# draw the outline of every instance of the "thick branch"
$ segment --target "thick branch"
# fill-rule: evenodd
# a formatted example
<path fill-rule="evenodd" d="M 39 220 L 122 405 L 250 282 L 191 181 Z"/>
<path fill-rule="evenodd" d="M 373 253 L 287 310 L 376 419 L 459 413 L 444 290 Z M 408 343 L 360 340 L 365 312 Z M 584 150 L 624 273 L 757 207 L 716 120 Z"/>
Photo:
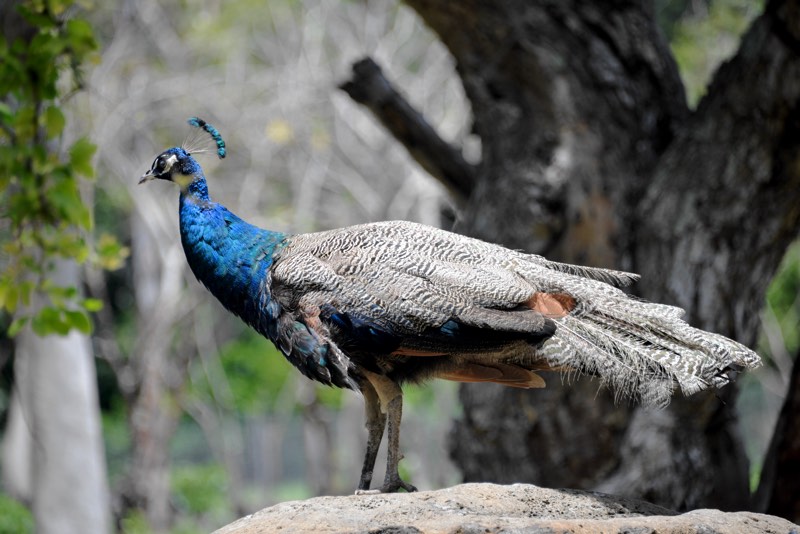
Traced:
<path fill-rule="evenodd" d="M 467 233 L 568 262 L 628 269 L 624 228 L 632 227 L 626 203 L 647 187 L 653 166 L 688 114 L 678 70 L 656 26 L 649 2 L 608 2 L 504 0 L 500 2 L 428 0 L 406 0 L 441 38 L 452 54 L 474 113 L 474 131 L 482 140 L 482 162 L 479 182 L 463 214 Z"/>
<path fill-rule="evenodd" d="M 790 16 L 800 10 L 799 0 L 770 1 L 764 14 L 756 20 L 743 39 L 738 54 L 720 68 L 696 112 L 662 158 L 645 201 L 640 207 L 641 229 L 638 268 L 643 276 L 650 274 L 664 285 L 649 288 L 648 298 L 660 297 L 688 309 L 694 324 L 735 337 L 747 343 L 754 343 L 758 322 L 758 309 L 763 301 L 765 290 L 789 243 L 796 238 L 800 222 L 800 126 L 800 60 L 790 36 L 800 34 L 800 17 Z"/>
<path fill-rule="evenodd" d="M 429 173 L 441 182 L 461 199 L 468 197 L 473 188 L 475 180 L 475 168 L 464 160 L 459 150 L 440 138 L 433 128 L 418 111 L 414 109 L 384 76 L 380 68 L 371 58 L 367 57 L 353 64 L 353 78 L 339 85 L 352 99 L 368 108 L 376 117 L 406 148 L 414 159 Z"/>

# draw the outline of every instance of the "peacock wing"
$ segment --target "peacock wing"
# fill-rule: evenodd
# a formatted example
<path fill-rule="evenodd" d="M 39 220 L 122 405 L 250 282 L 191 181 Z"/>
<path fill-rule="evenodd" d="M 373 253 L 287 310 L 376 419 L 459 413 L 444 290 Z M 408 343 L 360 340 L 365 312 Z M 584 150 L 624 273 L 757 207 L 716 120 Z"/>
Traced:
<path fill-rule="evenodd" d="M 404 336 L 421 335 L 445 327 L 451 320 L 468 327 L 527 335 L 552 335 L 553 328 L 545 314 L 533 305 L 539 302 L 531 298 L 538 293 L 536 285 L 514 271 L 513 262 L 503 261 L 503 255 L 517 254 L 501 247 L 428 227 L 406 223 L 375 223 L 331 231 L 293 236 L 277 257 L 273 269 L 274 291 L 288 301 L 288 306 L 325 308 L 371 324 L 385 331 Z"/>
<path fill-rule="evenodd" d="M 287 289 L 284 298 L 334 310 L 330 316 L 359 331 L 377 332 L 380 339 L 405 336 L 403 348 L 410 354 L 433 353 L 461 340 L 477 343 L 489 337 L 493 344 L 527 332 L 535 343 L 545 341 L 534 357 L 544 359 L 551 368 L 572 369 L 597 376 L 622 396 L 632 395 L 649 404 L 666 404 L 676 384 L 686 393 L 726 384 L 729 369 L 754 367 L 760 363 L 757 355 L 742 345 L 721 336 L 694 329 L 681 320 L 681 308 L 635 300 L 616 287 L 636 280 L 636 276 L 624 272 L 570 266 L 436 229 L 410 223 L 389 222 L 357 226 L 335 231 L 294 236 L 275 263 L 275 280 Z M 473 369 L 462 376 L 473 380 L 478 370 Z M 497 372 L 481 370 L 489 378 Z"/>

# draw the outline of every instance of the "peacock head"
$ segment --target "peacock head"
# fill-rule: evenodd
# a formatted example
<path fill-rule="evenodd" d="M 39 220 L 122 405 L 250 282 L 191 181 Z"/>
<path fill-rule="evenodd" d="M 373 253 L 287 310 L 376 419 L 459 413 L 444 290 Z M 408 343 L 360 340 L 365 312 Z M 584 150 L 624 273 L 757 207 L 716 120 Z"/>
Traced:
<path fill-rule="evenodd" d="M 163 152 L 157 156 L 153 162 L 151 168 L 140 178 L 139 184 L 155 179 L 161 179 L 176 182 L 182 187 L 186 186 L 197 177 L 202 176 L 202 169 L 195 159 L 182 147 L 173 147 Z"/>
<path fill-rule="evenodd" d="M 153 162 L 150 169 L 139 180 L 139 184 L 155 179 L 162 179 L 175 182 L 183 189 L 196 180 L 203 179 L 203 172 L 197 161 L 192 157 L 192 153 L 204 152 L 204 149 L 190 149 L 186 144 L 181 147 L 174 147 L 166 150 L 157 156 Z M 225 143 L 218 131 L 213 126 L 198 118 L 193 117 L 188 120 L 190 125 L 203 130 L 208 133 L 214 143 L 218 158 L 224 158 L 226 154 L 226 148 Z"/>

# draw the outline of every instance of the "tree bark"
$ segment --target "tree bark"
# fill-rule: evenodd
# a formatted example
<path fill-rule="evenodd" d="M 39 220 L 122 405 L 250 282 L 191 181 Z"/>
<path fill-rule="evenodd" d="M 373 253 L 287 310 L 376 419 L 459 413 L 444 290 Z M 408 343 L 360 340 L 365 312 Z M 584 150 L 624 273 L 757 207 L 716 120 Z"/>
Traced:
<path fill-rule="evenodd" d="M 642 296 L 677 304 L 688 311 L 690 322 L 701 328 L 719 332 L 752 346 L 756 340 L 760 311 L 769 282 L 800 225 L 800 169 L 798 165 L 800 77 L 800 55 L 782 34 L 793 25 L 795 34 L 800 30 L 797 2 L 771 2 L 742 39 L 738 54 L 718 70 L 704 99 L 659 160 L 646 195 L 638 207 L 636 267 L 650 283 L 643 287 Z M 750 506 L 746 457 L 735 423 L 735 387 L 723 391 L 719 402 L 710 393 L 676 401 L 667 413 L 685 437 L 689 432 L 701 437 L 700 443 L 681 448 L 688 452 L 699 451 L 708 456 L 706 477 L 678 456 L 653 455 L 621 466 L 617 483 L 605 486 L 612 491 L 621 490 L 632 476 L 650 479 L 671 473 L 674 480 L 656 495 L 685 495 L 686 503 L 740 509 Z M 681 481 L 695 480 L 690 493 Z M 664 438 L 680 435 L 672 432 Z"/>
<path fill-rule="evenodd" d="M 796 422 L 800 409 L 800 354 L 796 354 L 787 395 L 776 425 L 776 429 L 763 464 L 761 478 L 756 496 L 755 510 L 780 516 L 796 523 L 800 522 L 800 478 L 796 477 L 800 469 L 800 426 Z"/>
<path fill-rule="evenodd" d="M 695 113 L 688 110 L 678 72 L 648 2 L 564 2 L 411 0 L 407 1 L 438 34 L 454 56 L 475 116 L 474 129 L 482 141 L 482 159 L 460 223 L 464 232 L 563 261 L 639 271 L 644 277 L 637 289 L 645 298 L 683 306 L 692 324 L 753 344 L 756 334 L 758 310 L 768 282 L 800 224 L 800 167 L 798 163 L 800 72 L 798 1 L 771 1 L 743 39 L 739 53 L 719 71 Z M 668 410 L 654 413 L 614 404 L 609 394 L 596 395 L 596 385 L 584 380 L 563 387 L 553 375 L 547 389 L 528 392 L 485 386 L 461 386 L 464 415 L 452 431 L 452 454 L 467 480 L 526 481 L 549 485 L 594 488 L 645 498 L 678 510 L 706 506 L 730 509 L 749 506 L 747 463 L 736 428 L 735 389 L 728 387 L 719 399 L 708 393 L 676 400 Z"/>

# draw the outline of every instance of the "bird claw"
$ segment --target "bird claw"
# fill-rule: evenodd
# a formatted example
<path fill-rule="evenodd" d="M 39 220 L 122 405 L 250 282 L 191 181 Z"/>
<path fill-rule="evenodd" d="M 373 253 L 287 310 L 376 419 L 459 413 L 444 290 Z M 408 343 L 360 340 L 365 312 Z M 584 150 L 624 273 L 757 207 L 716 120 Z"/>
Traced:
<path fill-rule="evenodd" d="M 410 493 L 418 491 L 416 487 L 403 481 L 398 475 L 385 482 L 380 489 L 358 489 L 355 491 L 355 495 L 372 495 L 384 493 L 395 493 L 401 488 Z"/>
<path fill-rule="evenodd" d="M 403 481 L 399 476 L 392 477 L 392 479 L 385 481 L 383 485 L 380 490 L 381 493 L 392 493 L 397 492 L 401 488 L 410 493 L 418 491 L 416 487 Z"/>

